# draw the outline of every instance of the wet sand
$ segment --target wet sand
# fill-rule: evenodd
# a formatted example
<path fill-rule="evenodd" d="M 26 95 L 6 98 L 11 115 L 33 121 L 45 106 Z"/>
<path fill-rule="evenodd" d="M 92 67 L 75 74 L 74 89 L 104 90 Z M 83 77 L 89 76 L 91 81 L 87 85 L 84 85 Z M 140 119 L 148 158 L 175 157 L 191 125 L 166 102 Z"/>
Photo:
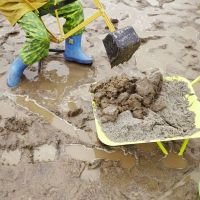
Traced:
<path fill-rule="evenodd" d="M 91 68 L 65 62 L 61 54 L 50 53 L 43 63 L 40 73 L 38 75 L 38 63 L 26 70 L 20 87 L 15 90 L 9 90 L 6 86 L 6 75 L 9 65 L 13 60 L 25 40 L 24 33 L 20 31 L 19 27 L 12 28 L 4 18 L 0 15 L 0 117 L 0 199 L 60 199 L 117 199 L 121 200 L 134 199 L 158 199 L 162 200 L 197 199 L 197 184 L 199 180 L 199 140 L 191 140 L 183 158 L 175 156 L 173 152 L 178 152 L 181 142 L 166 143 L 166 147 L 172 151 L 166 159 L 155 144 L 148 144 L 120 147 L 115 149 L 105 146 L 97 140 L 89 90 L 90 84 L 111 75 L 118 75 L 123 73 L 132 74 L 141 74 L 152 68 L 159 68 L 166 75 L 180 75 L 192 80 L 200 74 L 200 3 L 196 0 L 189 1 L 183 0 L 168 1 L 164 0 L 140 0 L 136 1 L 128 0 L 101 0 L 111 17 L 119 20 L 118 28 L 132 25 L 142 40 L 142 45 L 129 62 L 123 65 L 111 69 L 103 47 L 102 40 L 108 32 L 102 20 L 98 20 L 87 27 L 87 31 L 84 35 L 84 49 L 94 57 L 94 63 Z M 84 0 L 85 16 L 89 16 L 94 10 L 93 4 L 89 1 Z M 74 117 L 69 117 L 67 112 L 78 108 L 84 109 L 82 113 Z M 47 23 L 53 30 L 58 30 L 54 19 Z M 52 47 L 64 48 L 64 43 L 57 45 L 52 43 Z M 13 123 L 12 128 L 7 128 L 8 121 Z M 200 88 L 196 86 L 197 94 L 200 94 Z M 53 18 L 47 16 L 45 20 Z"/>

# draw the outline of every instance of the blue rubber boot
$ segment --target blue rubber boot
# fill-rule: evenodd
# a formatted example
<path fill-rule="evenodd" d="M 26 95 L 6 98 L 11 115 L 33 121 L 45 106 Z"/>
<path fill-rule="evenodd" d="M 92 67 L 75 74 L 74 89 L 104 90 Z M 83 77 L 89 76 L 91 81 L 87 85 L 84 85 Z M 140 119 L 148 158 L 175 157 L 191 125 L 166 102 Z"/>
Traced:
<path fill-rule="evenodd" d="M 25 65 L 20 57 L 17 57 L 12 64 L 10 69 L 8 73 L 7 82 L 8 87 L 13 88 L 14 88 L 18 86 L 21 80 L 21 76 L 23 75 L 23 71 L 26 69 L 27 65 Z"/>
<path fill-rule="evenodd" d="M 69 61 L 78 62 L 76 63 L 91 65 L 93 61 L 93 59 L 85 54 L 82 49 L 81 46 L 81 42 L 82 36 L 81 34 L 79 35 L 73 36 L 65 40 L 65 49 L 64 56 L 67 61 Z"/>

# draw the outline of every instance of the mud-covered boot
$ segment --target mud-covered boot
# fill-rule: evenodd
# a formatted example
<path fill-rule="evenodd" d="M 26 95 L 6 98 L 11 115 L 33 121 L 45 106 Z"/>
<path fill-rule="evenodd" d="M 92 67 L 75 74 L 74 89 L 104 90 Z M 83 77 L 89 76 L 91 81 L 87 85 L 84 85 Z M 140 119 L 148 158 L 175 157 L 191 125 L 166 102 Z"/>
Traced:
<path fill-rule="evenodd" d="M 78 62 L 76 63 L 91 65 L 93 61 L 93 59 L 85 54 L 82 49 L 81 46 L 81 42 L 82 36 L 81 34 L 79 35 L 73 36 L 65 40 L 65 49 L 64 56 L 67 61 L 69 61 Z"/>
<path fill-rule="evenodd" d="M 26 69 L 27 65 L 25 65 L 20 57 L 17 57 L 12 64 L 8 73 L 7 82 L 8 87 L 13 88 L 17 87 L 19 84 L 21 80 L 22 74 L 23 76 L 23 71 Z"/>

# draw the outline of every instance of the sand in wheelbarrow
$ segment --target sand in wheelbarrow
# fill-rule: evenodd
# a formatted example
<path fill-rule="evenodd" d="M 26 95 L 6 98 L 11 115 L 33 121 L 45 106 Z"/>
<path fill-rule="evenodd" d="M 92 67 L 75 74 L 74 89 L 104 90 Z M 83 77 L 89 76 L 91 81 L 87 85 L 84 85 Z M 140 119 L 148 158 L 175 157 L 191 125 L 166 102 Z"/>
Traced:
<path fill-rule="evenodd" d="M 184 136 L 193 134 L 195 130 L 195 114 L 188 110 L 189 104 L 188 100 L 185 97 L 186 94 L 190 94 L 190 90 L 185 82 L 171 81 L 167 81 L 163 79 L 163 75 L 158 71 L 152 71 L 152 72 L 143 77 L 131 77 L 124 75 L 112 77 L 97 83 L 91 86 L 90 91 L 94 95 L 94 99 L 96 106 L 95 116 L 99 121 L 105 133 L 110 140 L 117 142 L 140 141 L 147 141 L 155 139 L 159 139 L 172 138 L 178 136 Z"/>

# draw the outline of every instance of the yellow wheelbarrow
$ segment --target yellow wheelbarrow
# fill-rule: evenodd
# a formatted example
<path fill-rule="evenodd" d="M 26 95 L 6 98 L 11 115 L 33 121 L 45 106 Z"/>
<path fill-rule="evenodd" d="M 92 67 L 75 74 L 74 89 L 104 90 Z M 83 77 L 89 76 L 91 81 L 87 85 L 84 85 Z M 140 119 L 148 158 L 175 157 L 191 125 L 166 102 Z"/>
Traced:
<path fill-rule="evenodd" d="M 158 146 L 164 154 L 164 155 L 168 155 L 168 151 L 167 150 L 162 143 L 163 142 L 177 140 L 183 140 L 183 143 L 178 154 L 180 156 L 182 156 L 186 148 L 189 141 L 189 139 L 196 138 L 200 138 L 200 104 L 193 88 L 193 86 L 200 82 L 200 77 L 199 77 L 192 82 L 191 82 L 185 78 L 179 76 L 175 76 L 173 77 L 166 77 L 165 79 L 169 81 L 183 81 L 187 84 L 189 89 L 190 89 L 190 94 L 194 94 L 192 95 L 186 95 L 186 98 L 189 102 L 189 110 L 195 113 L 195 124 L 196 128 L 198 131 L 191 135 L 185 136 L 180 136 L 171 138 L 167 138 L 162 140 L 158 138 L 153 140 L 137 141 L 132 141 L 116 142 L 109 139 L 107 135 L 102 128 L 97 118 L 95 116 L 95 121 L 97 133 L 97 135 L 100 141 L 105 144 L 109 146 L 117 146 L 128 145 L 145 143 L 149 143 L 156 142 Z M 93 109 L 96 110 L 95 102 L 93 102 Z"/>
<path fill-rule="evenodd" d="M 93 0 L 94 3 L 97 9 L 97 11 L 90 17 L 73 29 L 67 33 L 65 35 L 62 26 L 60 22 L 57 10 L 60 6 L 59 5 L 58 0 L 55 0 L 54 5 L 54 10 L 59 29 L 60 35 L 58 38 L 46 28 L 50 35 L 51 39 L 52 42 L 59 43 L 63 41 L 71 36 L 94 21 L 95 20 L 100 17 L 103 17 L 104 20 L 109 29 L 110 33 L 107 35 L 103 41 L 108 57 L 110 61 L 111 67 L 121 64 L 129 60 L 137 49 L 139 48 L 140 44 L 140 40 L 133 27 L 129 26 L 119 30 L 116 30 L 114 26 L 106 13 L 104 8 L 102 4 L 101 4 L 99 0 Z M 38 12 L 39 14 L 39 11 L 35 8 L 34 7 L 29 0 L 22 0 L 25 2 L 32 8 Z M 64 4 L 63 6 L 71 3 L 77 0 L 63 0 Z M 59 50 L 55 52 L 63 52 Z"/>

